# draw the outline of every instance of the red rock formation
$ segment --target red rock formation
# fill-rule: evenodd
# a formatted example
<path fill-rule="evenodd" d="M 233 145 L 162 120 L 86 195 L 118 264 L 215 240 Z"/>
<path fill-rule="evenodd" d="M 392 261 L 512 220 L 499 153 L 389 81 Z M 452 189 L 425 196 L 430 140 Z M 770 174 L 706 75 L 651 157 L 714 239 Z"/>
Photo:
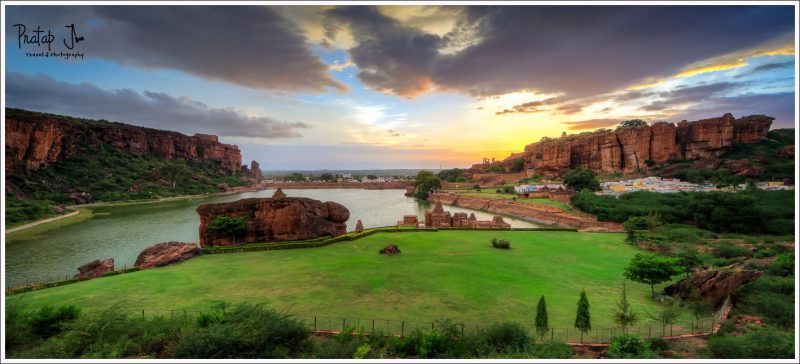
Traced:
<path fill-rule="evenodd" d="M 191 258 L 200 254 L 200 250 L 195 243 L 169 242 L 164 242 L 153 245 L 143 250 L 137 257 L 134 266 L 143 269 L 177 263 Z"/>
<path fill-rule="evenodd" d="M 259 164 L 257 161 L 253 160 L 249 169 L 250 177 L 251 177 L 259 181 L 261 181 L 262 177 L 262 172 L 260 168 Z"/>
<path fill-rule="evenodd" d="M 346 233 L 346 222 L 349 218 L 349 210 L 340 204 L 333 202 L 323 202 L 307 198 L 285 197 L 283 198 L 256 198 L 244 199 L 232 202 L 200 205 L 196 210 L 200 216 L 200 243 L 202 247 L 220 245 L 229 245 L 247 243 L 313 239 L 324 236 L 336 236 Z M 209 229 L 209 225 L 217 216 L 227 216 L 235 218 L 246 217 L 246 226 L 243 239 L 233 238 Z"/>
<path fill-rule="evenodd" d="M 110 258 L 105 260 L 95 260 L 84 265 L 78 268 L 79 273 L 74 276 L 73 279 L 90 278 L 96 278 L 100 276 L 105 273 L 114 271 L 114 258 Z"/>
<path fill-rule="evenodd" d="M 616 134 L 621 146 L 623 158 L 622 165 L 622 169 L 624 173 L 632 173 L 648 167 L 646 161 L 650 159 L 651 130 L 649 126 L 639 126 L 637 127 L 622 128 L 616 131 Z"/>
<path fill-rule="evenodd" d="M 78 123 L 62 117 L 40 114 L 23 112 L 17 110 L 5 119 L 6 171 L 15 170 L 34 170 L 45 167 L 57 161 L 67 159 L 83 153 L 84 147 L 97 147 L 104 144 L 138 155 L 152 154 L 167 160 L 179 158 L 220 161 L 221 168 L 231 173 L 238 171 L 241 165 L 241 155 L 237 146 L 219 143 L 216 136 L 199 134 L 189 136 L 175 132 L 140 127 L 119 123 L 113 123 L 98 121 L 87 121 Z"/>
<path fill-rule="evenodd" d="M 363 224 L 360 219 L 359 219 L 356 224 L 355 231 L 356 233 L 360 233 L 363 232 L 364 229 Z"/>
<path fill-rule="evenodd" d="M 619 129 L 615 131 L 601 130 L 566 136 L 556 139 L 544 138 L 539 142 L 527 145 L 522 155 L 525 169 L 533 169 L 534 173 L 551 177 L 557 177 L 574 168 L 580 167 L 589 168 L 597 173 L 606 174 L 618 172 L 629 173 L 663 164 L 672 159 L 715 159 L 730 150 L 733 143 L 753 143 L 764 139 L 769 131 L 773 118 L 762 116 L 752 116 L 736 119 L 730 114 L 726 114 L 721 117 L 689 122 L 683 121 L 677 124 L 658 122 L 651 125 Z M 510 159 L 494 163 L 506 164 Z"/>
<path fill-rule="evenodd" d="M 685 298 L 691 296 L 693 291 L 697 290 L 701 296 L 705 298 L 716 307 L 720 305 L 728 296 L 734 292 L 741 286 L 755 280 L 763 274 L 759 271 L 747 270 L 738 271 L 706 270 L 695 273 L 691 276 L 665 288 L 665 293 L 669 295 L 678 295 Z"/>

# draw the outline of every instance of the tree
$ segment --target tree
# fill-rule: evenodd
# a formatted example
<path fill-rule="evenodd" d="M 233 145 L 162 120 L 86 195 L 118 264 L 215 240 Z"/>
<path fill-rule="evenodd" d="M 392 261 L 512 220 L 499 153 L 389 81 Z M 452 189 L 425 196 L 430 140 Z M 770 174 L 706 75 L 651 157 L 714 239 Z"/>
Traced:
<path fill-rule="evenodd" d="M 684 269 L 687 279 L 689 275 L 694 268 L 702 264 L 702 260 L 699 256 L 697 251 L 693 249 L 685 249 L 678 253 L 677 256 L 679 263 Z"/>
<path fill-rule="evenodd" d="M 320 180 L 328 182 L 335 180 L 334 174 L 326 172 L 320 175 Z"/>
<path fill-rule="evenodd" d="M 368 176 L 367 174 L 367 179 L 372 180 L 374 180 L 378 178 L 376 175 L 370 174 Z"/>
<path fill-rule="evenodd" d="M 621 326 L 623 333 L 625 333 L 627 327 L 635 323 L 638 319 L 637 314 L 633 310 L 630 303 L 627 299 L 626 287 L 626 283 L 624 281 L 620 300 L 616 303 L 617 307 L 613 313 L 614 320 Z"/>
<path fill-rule="evenodd" d="M 672 302 L 668 305 L 663 307 L 661 311 L 657 314 L 647 313 L 650 318 L 659 322 L 662 324 L 662 335 L 664 335 L 666 330 L 666 326 L 674 324 L 681 315 L 680 299 L 674 298 Z"/>
<path fill-rule="evenodd" d="M 631 260 L 628 266 L 625 270 L 624 275 L 627 279 L 637 282 L 650 285 L 652 295 L 655 299 L 654 285 L 666 282 L 676 275 L 683 272 L 677 258 L 666 257 L 651 253 L 637 253 Z"/>
<path fill-rule="evenodd" d="M 296 173 L 293 173 L 288 176 L 284 177 L 284 180 L 289 181 L 300 182 L 304 182 L 305 180 L 305 176 L 299 173 L 295 172 Z"/>
<path fill-rule="evenodd" d="M 245 232 L 246 226 L 246 217 L 242 216 L 242 217 L 235 218 L 225 215 L 214 217 L 208 228 L 213 231 L 219 234 L 232 236 L 234 245 L 236 242 L 236 237 L 241 235 Z"/>
<path fill-rule="evenodd" d="M 462 175 L 465 171 L 465 170 L 457 168 L 453 168 L 455 169 L 444 170 L 440 171 L 437 175 L 440 179 L 445 181 L 452 182 L 457 182 L 458 180 Z"/>
<path fill-rule="evenodd" d="M 184 161 L 178 160 L 173 162 L 169 162 L 165 165 L 159 170 L 159 175 L 169 183 L 170 189 L 174 192 L 178 184 L 182 184 L 191 177 L 192 172 L 186 165 Z"/>
<path fill-rule="evenodd" d="M 511 168 L 511 172 L 519 172 L 523 170 L 524 168 L 524 162 L 523 158 L 517 158 L 513 160 L 512 161 Z"/>
<path fill-rule="evenodd" d="M 583 335 L 591 329 L 590 309 L 590 305 L 587 298 L 585 290 L 582 290 L 579 300 L 577 304 L 577 310 L 575 322 L 574 327 L 578 329 L 581 333 L 581 343 L 583 339 Z"/>
<path fill-rule="evenodd" d="M 618 129 L 623 128 L 627 128 L 641 126 L 648 125 L 646 124 L 648 123 L 643 120 L 639 119 L 631 119 L 633 120 L 628 120 L 622 121 L 618 127 Z"/>
<path fill-rule="evenodd" d="M 419 171 L 415 179 L 415 197 L 419 199 L 427 199 L 429 191 L 441 187 L 441 182 L 439 178 L 431 172 L 423 170 L 424 171 Z"/>
<path fill-rule="evenodd" d="M 596 191 L 600 190 L 600 186 L 595 174 L 591 170 L 584 168 L 577 168 L 572 170 L 571 170 L 564 175 L 562 180 L 565 185 L 577 191 L 581 191 L 585 189 L 592 191 Z"/>
<path fill-rule="evenodd" d="M 537 334 L 542 341 L 544 336 L 549 329 L 548 316 L 545 299 L 543 295 L 539 299 L 537 306 L 537 313 L 535 321 L 536 330 Z"/>

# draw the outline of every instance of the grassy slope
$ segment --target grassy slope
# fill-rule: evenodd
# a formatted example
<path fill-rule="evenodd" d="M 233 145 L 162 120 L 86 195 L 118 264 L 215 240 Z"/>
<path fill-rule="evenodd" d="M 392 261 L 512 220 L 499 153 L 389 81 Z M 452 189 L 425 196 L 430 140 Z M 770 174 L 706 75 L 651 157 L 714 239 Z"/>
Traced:
<path fill-rule="evenodd" d="M 299 315 L 310 315 L 424 321 L 446 317 L 462 322 L 483 324 L 494 321 L 512 320 L 533 322 L 538 295 L 544 294 L 547 298 L 551 327 L 572 327 L 579 291 L 586 288 L 591 305 L 593 327 L 613 327 L 611 315 L 622 281 L 622 272 L 629 259 L 637 251 L 623 243 L 623 235 L 555 232 L 488 232 L 442 231 L 428 233 L 384 233 L 320 248 L 212 255 L 205 255 L 177 265 L 89 281 L 10 297 L 28 302 L 31 308 L 46 304 L 56 305 L 74 303 L 90 310 L 123 303 L 132 309 L 148 308 L 169 309 L 207 309 L 217 302 L 262 302 Z M 629 283 L 629 296 L 643 320 L 647 320 L 644 311 L 655 312 L 659 306 L 649 296 L 649 286 Z M 489 247 L 489 238 L 494 237 L 511 239 L 512 250 L 500 250 Z M 388 243 L 398 244 L 403 252 L 396 256 L 382 256 L 376 252 Z"/>

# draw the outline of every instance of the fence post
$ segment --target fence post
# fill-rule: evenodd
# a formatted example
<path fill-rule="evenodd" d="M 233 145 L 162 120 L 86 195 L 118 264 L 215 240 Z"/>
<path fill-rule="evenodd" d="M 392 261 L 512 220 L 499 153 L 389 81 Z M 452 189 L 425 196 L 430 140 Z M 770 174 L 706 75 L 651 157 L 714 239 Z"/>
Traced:
<path fill-rule="evenodd" d="M 142 318 L 144 318 L 144 309 L 142 309 Z"/>
<path fill-rule="evenodd" d="M 371 333 L 374 334 L 375 330 L 375 321 L 376 320 L 372 319 L 372 329 Z"/>
<path fill-rule="evenodd" d="M 343 318 L 342 323 L 342 329 L 343 333 L 345 331 L 346 319 L 347 318 Z"/>
<path fill-rule="evenodd" d="M 402 321 L 401 324 L 401 337 L 405 336 L 404 335 L 404 323 L 406 322 Z"/>
<path fill-rule="evenodd" d="M 461 327 L 461 334 L 463 337 L 464 333 L 464 325 L 462 322 Z"/>
<path fill-rule="evenodd" d="M 652 339 L 651 338 L 651 331 L 652 327 L 650 324 L 648 327 L 648 340 Z"/>
<path fill-rule="evenodd" d="M 433 332 L 434 328 L 434 322 L 431 322 L 431 329 Z"/>
<path fill-rule="evenodd" d="M 554 328 L 551 328 L 551 343 L 553 343 L 554 339 Z"/>
<path fill-rule="evenodd" d="M 670 323 L 670 336 L 673 336 L 673 325 L 674 324 Z"/>
<path fill-rule="evenodd" d="M 690 333 L 693 334 L 694 332 L 694 328 L 695 322 L 696 321 L 692 320 L 690 328 Z"/>
<path fill-rule="evenodd" d="M 317 318 L 318 317 L 314 316 L 314 330 L 316 333 L 317 329 Z"/>

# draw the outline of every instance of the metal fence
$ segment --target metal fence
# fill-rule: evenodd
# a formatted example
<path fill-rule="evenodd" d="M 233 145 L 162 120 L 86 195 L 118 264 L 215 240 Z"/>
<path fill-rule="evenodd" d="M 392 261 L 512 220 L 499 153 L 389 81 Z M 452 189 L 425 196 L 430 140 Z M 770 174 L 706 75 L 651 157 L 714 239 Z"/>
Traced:
<path fill-rule="evenodd" d="M 418 330 L 423 331 L 437 328 L 437 321 L 422 321 L 356 318 L 352 317 L 314 316 L 292 316 L 303 322 L 309 331 L 319 333 L 338 333 L 351 331 L 355 334 L 406 336 Z M 714 329 L 716 319 L 712 316 L 695 319 L 682 320 L 665 326 L 657 323 L 627 327 L 624 333 L 633 334 L 647 339 L 672 337 L 693 334 L 711 333 Z M 610 343 L 612 337 L 622 334 L 623 330 L 619 327 L 605 328 L 594 328 L 584 333 L 575 328 L 551 328 L 541 337 L 537 336 L 535 324 L 531 322 L 520 323 L 537 341 L 554 342 L 604 344 Z M 133 315 L 144 318 L 165 318 L 172 319 L 197 317 L 200 313 L 208 311 L 187 310 L 140 309 L 130 311 Z M 451 322 L 463 334 L 474 334 L 491 326 L 492 322 L 480 323 L 465 323 Z"/>

